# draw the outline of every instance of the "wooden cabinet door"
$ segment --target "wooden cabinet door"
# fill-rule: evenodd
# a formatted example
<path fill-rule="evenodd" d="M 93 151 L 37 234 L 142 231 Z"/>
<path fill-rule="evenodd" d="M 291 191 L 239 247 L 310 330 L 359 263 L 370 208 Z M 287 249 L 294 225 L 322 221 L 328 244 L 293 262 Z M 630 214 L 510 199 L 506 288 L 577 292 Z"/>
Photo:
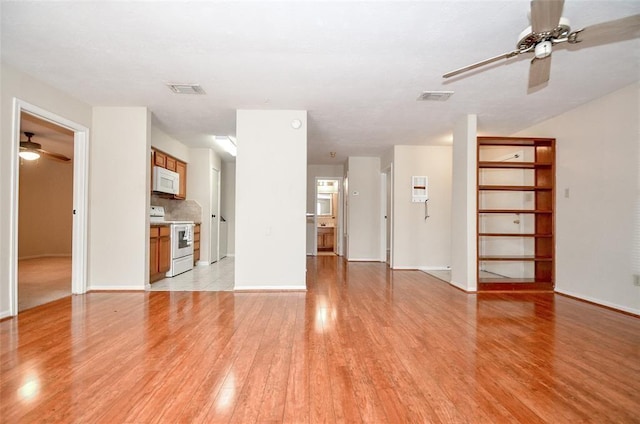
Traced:
<path fill-rule="evenodd" d="M 179 193 L 174 197 L 180 199 L 186 199 L 186 186 L 187 180 L 186 163 L 180 161 L 176 161 L 176 171 L 179 175 Z"/>
<path fill-rule="evenodd" d="M 170 233 L 171 231 L 170 226 L 160 226 L 159 229 L 158 254 L 158 272 L 163 274 L 169 271 L 171 263 L 171 242 Z"/>
<path fill-rule="evenodd" d="M 166 168 L 166 164 L 167 158 L 166 154 L 162 153 L 163 152 L 154 151 L 154 165 L 159 167 Z"/>
<path fill-rule="evenodd" d="M 150 275 L 153 276 L 158 273 L 158 239 L 159 241 L 157 227 L 152 227 L 150 233 L 150 247 L 149 251 L 150 251 L 149 255 L 150 259 Z"/>
<path fill-rule="evenodd" d="M 171 259 L 170 255 L 171 249 L 171 241 L 169 236 L 164 237 L 160 237 L 158 245 L 158 272 L 165 273 L 169 271 L 170 267 Z"/>
<path fill-rule="evenodd" d="M 166 169 L 176 172 L 176 167 L 177 161 L 175 158 L 168 156 L 167 155 L 166 162 Z"/>
<path fill-rule="evenodd" d="M 194 258 L 194 264 L 198 261 L 200 260 L 200 240 L 201 232 L 200 228 L 201 228 L 200 224 L 195 224 L 194 231 L 194 240 L 193 242 L 194 250 L 193 254 Z"/>

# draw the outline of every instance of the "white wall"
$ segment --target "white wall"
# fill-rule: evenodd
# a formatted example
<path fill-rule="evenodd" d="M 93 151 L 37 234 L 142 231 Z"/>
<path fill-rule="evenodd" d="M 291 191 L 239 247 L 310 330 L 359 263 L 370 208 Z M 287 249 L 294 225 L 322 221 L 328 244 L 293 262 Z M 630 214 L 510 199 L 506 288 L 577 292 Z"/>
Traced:
<path fill-rule="evenodd" d="M 212 209 L 211 198 L 212 189 L 211 182 L 211 173 L 214 168 L 220 171 L 221 167 L 221 161 L 219 156 L 215 152 L 208 148 L 192 148 L 189 154 L 190 160 L 187 165 L 187 198 L 195 201 L 202 207 L 200 253 L 200 260 L 210 263 L 214 260 L 211 257 L 211 213 Z"/>
<path fill-rule="evenodd" d="M 385 259 L 380 257 L 380 196 L 381 192 L 380 175 L 380 157 L 349 157 L 347 166 L 348 184 L 348 193 L 346 193 L 348 205 L 347 212 L 347 259 L 351 261 L 381 261 Z"/>
<path fill-rule="evenodd" d="M 325 165 L 309 164 L 307 167 L 307 177 L 306 212 L 315 214 L 316 202 L 315 196 L 316 188 L 315 186 L 317 177 L 329 177 L 342 178 L 344 175 L 344 164 L 332 165 Z M 314 255 L 315 220 L 309 217 L 306 222 L 306 255 Z M 343 216 L 343 211 L 339 213 Z"/>
<path fill-rule="evenodd" d="M 451 168 L 452 148 L 448 146 L 395 146 L 393 160 L 394 165 L 393 238 L 394 260 L 393 269 L 447 269 L 451 261 Z M 428 176 L 428 202 L 429 218 L 425 220 L 425 203 L 411 203 L 411 180 L 412 176 Z"/>
<path fill-rule="evenodd" d="M 150 160 L 150 112 L 145 107 L 93 107 L 93 113 L 90 158 L 89 240 L 88 285 L 89 290 L 104 289 L 144 289 L 149 277 L 148 245 L 149 241 L 148 208 L 149 204 Z"/>
<path fill-rule="evenodd" d="M 236 200 L 235 196 L 236 178 L 236 166 L 235 162 L 223 162 L 221 165 L 222 169 L 221 194 L 221 207 L 220 212 L 221 216 L 225 218 L 227 222 L 227 256 L 235 256 L 235 216 Z"/>
<path fill-rule="evenodd" d="M 477 194 L 476 190 L 477 125 L 477 115 L 468 115 L 459 119 L 454 125 L 453 138 L 452 198 L 451 215 L 451 284 L 467 291 L 477 291 L 477 273 L 476 212 Z"/>
<path fill-rule="evenodd" d="M 190 154 L 189 155 L 190 150 L 186 145 L 168 135 L 156 126 L 151 126 L 151 146 L 187 163 L 189 162 Z"/>
<path fill-rule="evenodd" d="M 640 83 L 630 86 L 515 134 L 517 136 L 556 137 L 556 194 L 556 291 L 634 313 L 640 314 L 640 287 L 633 286 L 633 274 L 640 274 L 640 246 L 633 242 L 640 232 L 640 183 L 639 179 L 640 159 Z M 564 196 L 567 189 L 569 196 Z"/>
<path fill-rule="evenodd" d="M 236 164 L 236 225 L 235 289 L 306 289 L 305 270 L 306 266 L 305 243 L 306 178 L 307 144 L 307 111 L 291 110 L 239 110 L 237 114 L 236 129 L 238 149 Z M 302 128 L 292 129 L 291 122 L 296 119 L 302 121 Z"/>
<path fill-rule="evenodd" d="M 12 232 L 11 227 L 12 200 L 15 194 L 13 161 L 18 149 L 13 143 L 13 134 L 19 130 L 13 127 L 13 101 L 15 97 L 69 120 L 90 128 L 92 111 L 90 106 L 75 99 L 39 81 L 4 64 L 0 64 L 0 70 L 0 127 L 0 319 L 9 315 L 10 304 L 9 293 L 10 270 L 13 268 L 10 263 L 10 252 L 13 248 L 10 236 Z"/>
<path fill-rule="evenodd" d="M 19 175 L 19 205 L 18 254 L 20 259 L 27 258 L 50 256 L 71 256 L 72 251 L 73 193 L 73 161 L 63 162 L 48 160 L 42 158 L 36 161 L 21 161 Z"/>

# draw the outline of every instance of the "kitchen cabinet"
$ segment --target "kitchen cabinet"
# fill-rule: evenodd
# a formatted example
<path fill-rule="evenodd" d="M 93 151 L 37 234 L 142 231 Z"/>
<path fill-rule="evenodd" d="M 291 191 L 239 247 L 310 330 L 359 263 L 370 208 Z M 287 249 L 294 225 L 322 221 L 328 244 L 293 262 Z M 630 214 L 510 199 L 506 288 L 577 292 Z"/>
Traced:
<path fill-rule="evenodd" d="M 177 199 L 182 199 L 182 200 L 186 198 L 187 170 L 187 164 L 181 161 L 176 161 L 176 167 L 175 172 L 179 173 L 179 193 L 173 197 Z"/>
<path fill-rule="evenodd" d="M 517 290 L 522 291 L 535 290 L 552 291 L 554 287 L 554 255 L 555 139 L 544 138 L 478 137 L 478 185 L 477 189 L 478 203 L 477 217 L 478 221 L 478 290 Z"/>
<path fill-rule="evenodd" d="M 333 251 L 334 245 L 334 227 L 317 227 L 317 251 Z"/>
<path fill-rule="evenodd" d="M 187 185 L 187 163 L 158 150 L 152 149 L 151 187 L 153 187 L 153 166 L 157 166 L 175 172 L 179 174 L 179 193 L 174 195 L 168 194 L 157 194 L 162 197 L 183 200 L 187 197 L 186 189 Z"/>
<path fill-rule="evenodd" d="M 200 248 L 201 228 L 201 224 L 195 224 L 194 229 L 193 240 L 193 251 L 194 265 L 199 261 L 200 257 Z"/>
<path fill-rule="evenodd" d="M 173 158 L 174 157 L 167 156 L 166 163 L 166 169 L 176 172 L 177 159 Z"/>
<path fill-rule="evenodd" d="M 154 225 L 150 227 L 149 253 L 150 259 L 150 283 L 164 278 L 166 273 L 170 270 L 171 251 L 170 226 L 166 225 Z"/>
<path fill-rule="evenodd" d="M 157 151 L 153 151 L 153 165 L 163 167 L 161 168 L 166 168 L 166 163 L 167 155 L 161 152 Z"/>

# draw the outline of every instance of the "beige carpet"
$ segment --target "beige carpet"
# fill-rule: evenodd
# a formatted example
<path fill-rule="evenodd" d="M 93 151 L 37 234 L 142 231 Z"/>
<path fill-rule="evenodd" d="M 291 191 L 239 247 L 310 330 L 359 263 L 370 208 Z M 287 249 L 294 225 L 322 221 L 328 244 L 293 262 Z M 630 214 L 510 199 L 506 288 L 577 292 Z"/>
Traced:
<path fill-rule="evenodd" d="M 46 257 L 42 258 L 26 259 L 18 261 L 18 311 L 22 311 L 67 296 L 71 296 L 71 257 Z"/>

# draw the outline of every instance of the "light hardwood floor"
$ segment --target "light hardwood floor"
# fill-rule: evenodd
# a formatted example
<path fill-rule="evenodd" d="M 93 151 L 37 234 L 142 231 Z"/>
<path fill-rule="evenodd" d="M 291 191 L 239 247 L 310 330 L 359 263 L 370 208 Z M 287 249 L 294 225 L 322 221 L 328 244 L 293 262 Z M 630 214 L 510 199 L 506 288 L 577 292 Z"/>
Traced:
<path fill-rule="evenodd" d="M 640 416 L 640 318 L 549 293 L 468 295 L 429 275 L 416 271 L 391 271 L 382 263 L 345 263 L 341 257 L 308 258 L 308 292 L 177 292 L 93 293 L 61 299 L 0 322 L 2 401 L 0 407 L 1 423 L 64 422 L 113 423 L 314 423 L 318 422 L 365 423 L 637 423 Z"/>

